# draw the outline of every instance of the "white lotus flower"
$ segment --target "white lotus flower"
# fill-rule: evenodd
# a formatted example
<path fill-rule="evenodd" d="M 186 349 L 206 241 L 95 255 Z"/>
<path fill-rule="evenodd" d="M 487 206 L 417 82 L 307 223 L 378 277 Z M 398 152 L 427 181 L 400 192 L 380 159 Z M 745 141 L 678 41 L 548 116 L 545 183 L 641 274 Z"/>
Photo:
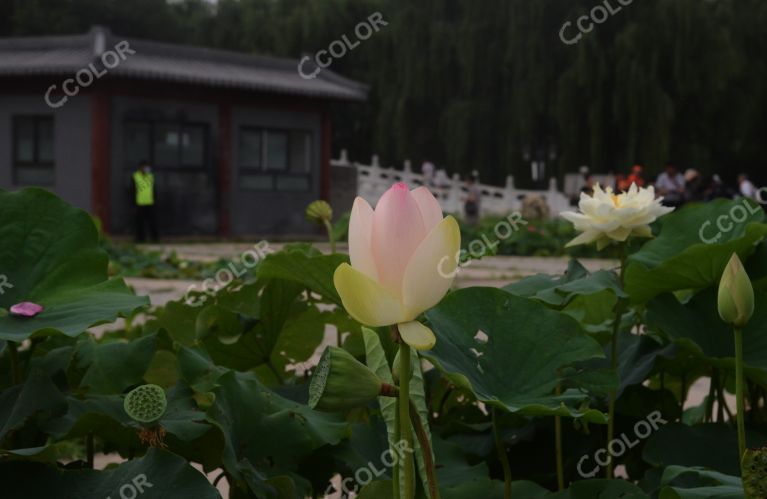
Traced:
<path fill-rule="evenodd" d="M 613 242 L 625 242 L 630 236 L 645 237 L 652 237 L 650 224 L 660 217 L 673 211 L 673 207 L 666 207 L 661 204 L 662 198 L 656 198 L 654 187 L 639 188 L 633 183 L 628 191 L 615 195 L 611 187 L 603 190 L 598 184 L 594 186 L 593 197 L 581 192 L 579 204 L 579 212 L 562 212 L 561 216 L 574 224 L 574 229 L 583 233 L 568 243 L 566 247 L 596 242 L 599 251 Z"/>

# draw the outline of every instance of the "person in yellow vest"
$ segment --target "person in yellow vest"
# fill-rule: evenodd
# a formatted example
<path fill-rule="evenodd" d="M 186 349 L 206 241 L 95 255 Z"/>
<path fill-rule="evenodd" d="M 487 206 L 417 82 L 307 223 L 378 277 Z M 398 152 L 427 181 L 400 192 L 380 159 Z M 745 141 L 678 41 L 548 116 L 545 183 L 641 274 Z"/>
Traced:
<path fill-rule="evenodd" d="M 133 175 L 133 184 L 135 196 L 136 214 L 136 229 L 135 236 L 136 242 L 144 242 L 147 229 L 152 241 L 157 242 L 158 236 L 155 208 L 155 179 L 149 164 L 146 160 L 142 160 L 139 164 L 139 168 Z"/>

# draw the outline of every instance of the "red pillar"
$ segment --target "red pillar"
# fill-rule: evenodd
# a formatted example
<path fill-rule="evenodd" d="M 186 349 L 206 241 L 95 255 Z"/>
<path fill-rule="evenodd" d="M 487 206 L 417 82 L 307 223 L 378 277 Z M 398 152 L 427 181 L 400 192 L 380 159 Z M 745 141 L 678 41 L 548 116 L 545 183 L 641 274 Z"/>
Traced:
<path fill-rule="evenodd" d="M 103 231 L 108 234 L 110 227 L 110 207 L 109 203 L 110 195 L 109 189 L 111 130 L 111 111 L 109 94 L 103 91 L 97 91 L 91 95 L 91 213 L 100 219 Z"/>
<path fill-rule="evenodd" d="M 321 165 L 320 198 L 330 203 L 331 187 L 331 172 L 330 168 L 331 154 L 331 122 L 329 110 L 324 110 L 322 114 Z"/>
<path fill-rule="evenodd" d="M 229 103 L 219 104 L 219 140 L 218 144 L 219 148 L 218 154 L 219 158 L 218 166 L 219 180 L 219 236 L 226 237 L 230 235 L 230 204 L 231 164 L 232 135 L 231 128 L 231 107 Z"/>

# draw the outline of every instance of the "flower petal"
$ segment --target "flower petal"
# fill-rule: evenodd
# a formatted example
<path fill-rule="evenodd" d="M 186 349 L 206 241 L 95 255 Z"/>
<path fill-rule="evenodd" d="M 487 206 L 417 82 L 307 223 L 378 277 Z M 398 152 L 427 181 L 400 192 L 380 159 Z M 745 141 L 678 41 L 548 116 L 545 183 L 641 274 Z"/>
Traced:
<path fill-rule="evenodd" d="M 406 268 L 402 286 L 402 296 L 408 315 L 413 318 L 437 304 L 449 289 L 453 281 L 460 247 L 460 230 L 454 217 L 448 216 L 430 232 L 417 249 Z"/>
<path fill-rule="evenodd" d="M 397 296 L 374 280 L 344 262 L 334 272 L 334 283 L 346 310 L 354 319 L 363 324 L 375 327 L 390 325 L 406 320 L 404 307 Z"/>
<path fill-rule="evenodd" d="M 417 350 L 428 350 L 434 347 L 436 343 L 436 338 L 432 330 L 419 322 L 415 321 L 406 322 L 398 324 L 398 330 L 401 338 L 406 343 Z"/>
<path fill-rule="evenodd" d="M 16 316 L 27 317 L 33 317 L 37 315 L 43 311 L 44 307 L 38 304 L 31 302 L 21 302 L 11 306 L 9 311 L 12 315 Z"/>
<path fill-rule="evenodd" d="M 372 250 L 372 242 L 373 210 L 370 206 L 367 201 L 360 197 L 357 197 L 354 202 L 349 223 L 349 253 L 352 266 L 374 280 L 378 280 L 378 273 L 376 268 Z"/>
<path fill-rule="evenodd" d="M 427 232 L 440 223 L 443 218 L 442 208 L 437 200 L 432 194 L 427 187 L 422 186 L 410 192 L 417 203 Z"/>
<path fill-rule="evenodd" d="M 420 210 L 417 203 L 404 183 L 398 183 L 393 186 L 382 195 L 375 209 L 373 217 L 372 240 L 372 249 L 380 282 L 393 292 L 400 294 L 402 282 L 406 267 L 411 257 L 427 233 L 423 221 Z"/>
<path fill-rule="evenodd" d="M 602 234 L 600 231 L 588 230 L 579 235 L 571 241 L 567 243 L 565 247 L 571 247 L 583 244 L 588 244 L 593 242 L 600 238 Z"/>

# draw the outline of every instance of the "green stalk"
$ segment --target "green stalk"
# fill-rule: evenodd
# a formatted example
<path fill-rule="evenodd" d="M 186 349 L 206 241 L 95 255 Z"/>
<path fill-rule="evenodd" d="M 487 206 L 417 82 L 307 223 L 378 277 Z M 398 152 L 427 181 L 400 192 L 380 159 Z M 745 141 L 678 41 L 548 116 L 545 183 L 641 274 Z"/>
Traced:
<path fill-rule="evenodd" d="M 92 469 L 94 468 L 94 432 L 89 432 L 86 436 L 86 442 L 87 466 Z"/>
<path fill-rule="evenodd" d="M 609 449 L 609 445 L 614 436 L 614 422 L 616 395 L 617 395 L 616 390 L 610 390 L 609 396 L 608 409 L 607 445 L 606 448 Z M 620 313 L 618 313 L 615 322 L 611 343 L 611 367 L 613 371 L 617 371 L 617 337 L 619 329 L 620 319 Z M 613 475 L 613 461 L 612 456 L 608 456 L 608 464 L 606 470 L 606 479 L 612 479 Z"/>
<path fill-rule="evenodd" d="M 560 491 L 564 490 L 564 478 L 563 459 L 562 436 L 562 425 L 561 416 L 555 416 L 554 420 L 555 426 L 555 443 L 556 465 L 558 490 Z M 556 389 L 556 394 L 559 395 L 561 391 L 561 387 L 558 385 Z"/>
<path fill-rule="evenodd" d="M 437 479 L 435 466 L 431 444 L 416 407 L 411 399 L 410 404 L 410 414 L 416 436 L 420 445 L 426 472 L 429 489 L 429 495 L 430 499 L 440 499 L 439 489 Z"/>
<path fill-rule="evenodd" d="M 397 458 L 394 463 L 392 474 L 393 499 L 401 499 L 400 479 L 402 466 L 402 457 L 397 453 Z M 393 442 L 397 443 L 401 441 L 401 432 L 399 411 L 395 411 L 394 436 Z M 395 447 L 391 450 L 398 452 L 400 451 Z"/>
<path fill-rule="evenodd" d="M 323 219 L 323 222 L 327 232 L 331 250 L 331 254 L 336 252 L 336 243 L 333 235 L 333 231 L 332 226 L 328 220 Z"/>
<path fill-rule="evenodd" d="M 611 367 L 613 371 L 617 372 L 617 361 L 618 351 L 617 344 L 621 321 L 623 313 L 623 306 L 622 299 L 618 298 L 616 305 L 616 313 L 614 321 L 611 342 Z M 609 396 L 608 409 L 607 449 L 614 436 L 614 427 L 615 405 L 617 394 L 616 390 L 610 390 Z M 620 281 L 621 287 L 623 287 L 626 256 L 625 249 L 625 245 L 621 244 L 619 247 L 620 261 Z M 606 470 L 606 479 L 612 479 L 613 475 L 613 461 L 612 456 L 609 456 L 608 464 Z"/>
<path fill-rule="evenodd" d="M 410 346 L 400 339 L 399 360 L 399 373 L 400 385 L 398 409 L 400 424 L 400 437 L 406 443 L 404 455 L 401 460 L 403 464 L 400 475 L 404 483 L 404 494 L 402 499 L 414 499 L 415 495 L 414 464 L 413 447 L 413 438 L 411 422 L 409 411 L 410 403 L 410 371 L 411 359 Z"/>
<path fill-rule="evenodd" d="M 12 341 L 7 341 L 8 348 L 10 357 L 11 366 L 12 382 L 14 385 L 18 384 L 22 382 L 22 376 L 19 362 L 18 351 L 16 343 Z"/>
<path fill-rule="evenodd" d="M 511 474 L 510 465 L 506 451 L 500 435 L 500 431 L 497 419 L 497 410 L 494 406 L 491 410 L 492 412 L 492 424 L 495 444 L 502 467 L 504 476 L 504 499 L 511 499 Z"/>
<path fill-rule="evenodd" d="M 743 354 L 742 329 L 738 328 L 734 328 L 736 359 L 736 393 L 737 415 L 737 427 L 739 451 L 739 463 L 745 452 L 746 447 L 745 440 L 745 414 L 744 399 Z"/>

